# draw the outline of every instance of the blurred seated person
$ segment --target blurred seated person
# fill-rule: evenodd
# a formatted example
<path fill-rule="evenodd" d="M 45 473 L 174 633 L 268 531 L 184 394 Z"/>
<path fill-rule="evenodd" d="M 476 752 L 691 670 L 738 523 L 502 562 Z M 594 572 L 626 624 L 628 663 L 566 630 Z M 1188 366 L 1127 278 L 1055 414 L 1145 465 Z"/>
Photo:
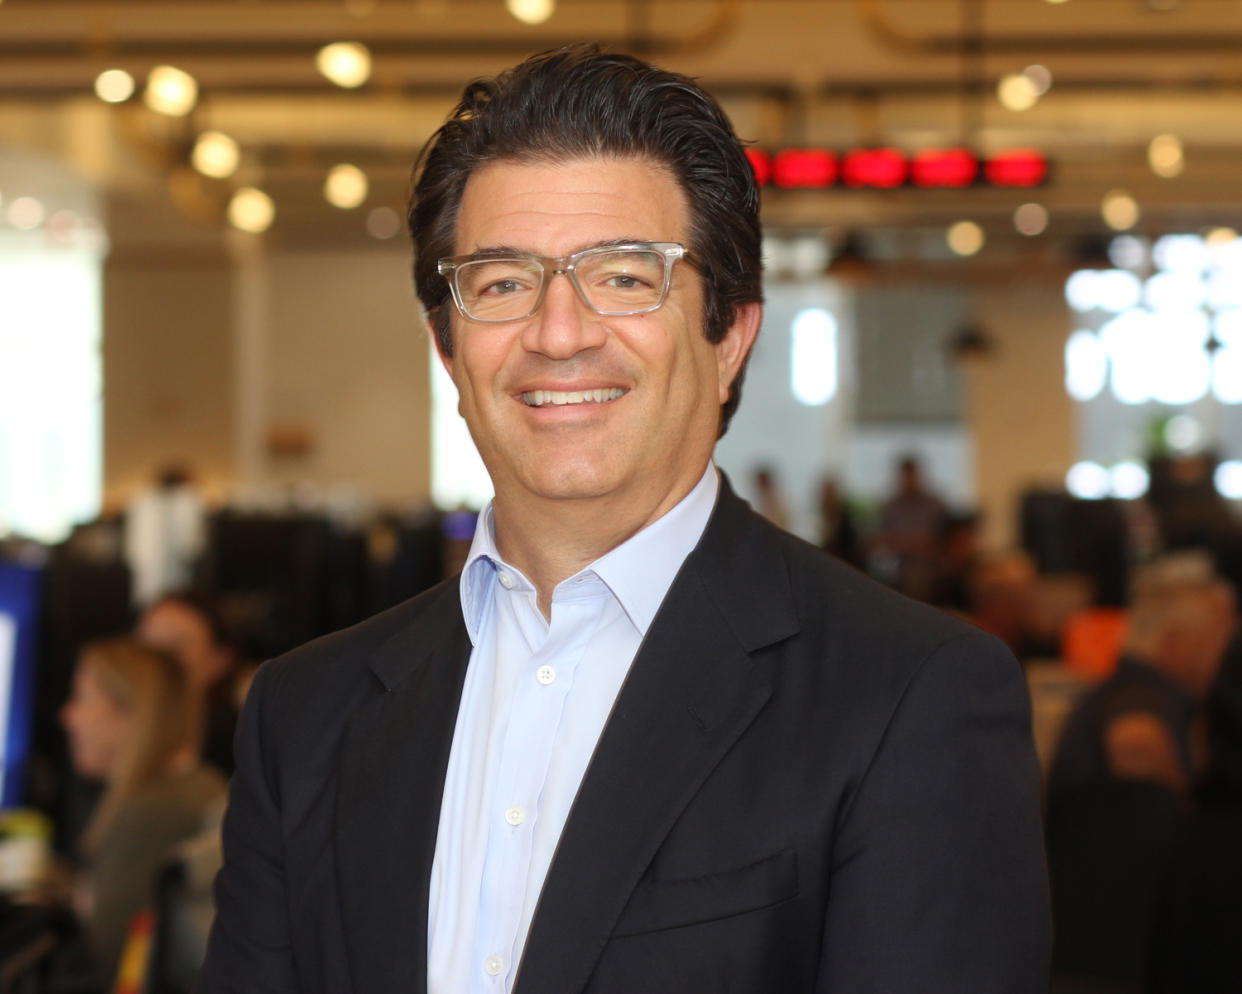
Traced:
<path fill-rule="evenodd" d="M 207 596 L 191 592 L 180 592 L 161 597 L 142 613 L 134 633 L 140 641 L 170 653 L 183 667 L 192 693 L 202 696 L 204 709 L 203 760 L 229 777 L 233 770 L 233 735 L 245 693 L 244 670 L 238 667 L 237 655 L 215 604 Z"/>
<path fill-rule="evenodd" d="M 1208 701 L 1209 730 L 1207 767 L 1196 792 L 1196 808 L 1175 847 L 1156 946 L 1159 994 L 1195 994 L 1206 991 L 1242 991 L 1242 957 L 1238 953 L 1238 940 L 1242 933 L 1242 796 L 1242 640 L 1234 638 Z"/>
<path fill-rule="evenodd" d="M 1078 783 L 1110 779 L 1141 780 L 1157 783 L 1183 795 L 1191 789 L 1197 771 L 1201 712 L 1237 623 L 1234 593 L 1226 583 L 1210 575 L 1188 576 L 1165 565 L 1140 578 L 1117 671 L 1089 694 L 1068 721 L 1050 775 L 1049 792 Z"/>
<path fill-rule="evenodd" d="M 1114 674 L 1087 694 L 1067 721 L 1048 776 L 1047 839 L 1057 933 L 1054 949 L 1054 990 L 1151 991 L 1161 894 L 1169 887 L 1169 864 L 1191 808 L 1192 789 L 1201 766 L 1203 705 L 1235 627 L 1235 603 L 1232 589 L 1206 571 L 1191 575 L 1170 561 L 1139 578 L 1121 660 Z"/>
<path fill-rule="evenodd" d="M 217 824 L 224 805 L 225 781 L 218 772 L 199 763 L 197 703 L 182 667 L 165 652 L 128 640 L 115 639 L 88 643 L 78 659 L 70 695 L 59 716 L 68 736 L 71 761 L 79 775 L 103 782 L 103 793 L 78 843 L 85 870 L 74 891 L 73 905 L 82 923 L 98 979 L 105 982 L 114 978 L 133 915 L 151 904 L 156 873 L 175 845 Z"/>

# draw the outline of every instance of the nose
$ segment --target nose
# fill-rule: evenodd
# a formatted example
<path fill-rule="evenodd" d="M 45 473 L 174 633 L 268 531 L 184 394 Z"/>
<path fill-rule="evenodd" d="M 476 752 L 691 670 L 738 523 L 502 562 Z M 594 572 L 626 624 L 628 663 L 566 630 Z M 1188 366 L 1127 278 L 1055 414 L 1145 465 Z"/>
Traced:
<path fill-rule="evenodd" d="M 581 300 L 567 276 L 562 273 L 548 275 L 548 283 L 542 305 L 524 329 L 522 345 L 529 351 L 538 353 L 553 359 L 568 359 L 582 351 L 600 347 L 606 342 L 607 332 L 602 317 L 594 312 Z"/>

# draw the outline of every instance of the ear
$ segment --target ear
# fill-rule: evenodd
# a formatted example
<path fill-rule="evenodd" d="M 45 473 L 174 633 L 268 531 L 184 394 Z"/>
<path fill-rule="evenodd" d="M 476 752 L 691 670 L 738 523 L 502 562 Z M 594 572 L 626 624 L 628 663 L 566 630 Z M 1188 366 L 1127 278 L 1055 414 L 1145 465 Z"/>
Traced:
<path fill-rule="evenodd" d="M 715 345 L 718 360 L 719 392 L 720 403 L 724 404 L 729 398 L 732 385 L 743 365 L 756 338 L 762 318 L 762 305 L 757 302 L 745 302 L 736 307 L 733 321 L 722 340 Z"/>
<path fill-rule="evenodd" d="M 432 311 L 424 314 L 425 325 L 432 340 L 437 356 L 451 379 L 453 374 L 452 357 L 445 353 L 440 336 L 438 332 L 441 310 L 439 306 Z"/>

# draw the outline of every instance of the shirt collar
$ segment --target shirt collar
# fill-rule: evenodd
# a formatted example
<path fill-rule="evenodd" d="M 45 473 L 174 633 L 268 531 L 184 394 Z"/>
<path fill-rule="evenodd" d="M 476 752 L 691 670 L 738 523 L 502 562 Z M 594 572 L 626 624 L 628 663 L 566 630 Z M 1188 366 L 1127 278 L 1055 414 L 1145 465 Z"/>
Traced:
<path fill-rule="evenodd" d="M 645 635 L 684 560 L 696 546 L 710 518 L 719 490 L 719 473 L 710 461 L 698 483 L 679 503 L 655 521 L 575 575 L 592 571 L 606 584 L 641 635 Z M 472 544 L 459 583 L 464 620 L 473 645 L 477 643 L 494 592 L 496 574 L 502 567 L 515 580 L 514 590 L 532 587 L 524 575 L 503 561 L 496 547 L 492 501 L 478 516 Z"/>
<path fill-rule="evenodd" d="M 719 475 L 711 462 L 694 488 L 676 505 L 662 516 L 589 566 L 609 587 L 641 635 L 645 635 L 685 559 L 697 544 L 711 516 L 719 490 Z"/>

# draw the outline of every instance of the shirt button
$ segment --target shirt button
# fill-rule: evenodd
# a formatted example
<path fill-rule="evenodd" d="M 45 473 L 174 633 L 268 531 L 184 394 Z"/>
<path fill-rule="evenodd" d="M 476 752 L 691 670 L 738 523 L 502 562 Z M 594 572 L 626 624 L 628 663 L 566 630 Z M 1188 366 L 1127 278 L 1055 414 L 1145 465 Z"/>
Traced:
<path fill-rule="evenodd" d="M 500 975 L 504 967 L 504 962 L 500 956 L 494 954 L 487 957 L 484 961 L 484 971 L 491 976 L 496 976 Z"/>
<path fill-rule="evenodd" d="M 525 810 L 520 806 L 515 805 L 508 808 L 505 812 L 505 819 L 508 824 L 515 827 L 521 825 L 525 818 Z"/>
<path fill-rule="evenodd" d="M 550 665 L 543 665 L 538 668 L 536 675 L 538 682 L 542 685 L 546 686 L 552 684 L 556 678 L 556 670 Z"/>
<path fill-rule="evenodd" d="M 498 573 L 498 580 L 505 589 L 512 589 L 514 585 L 513 577 L 507 572 L 502 571 Z"/>

